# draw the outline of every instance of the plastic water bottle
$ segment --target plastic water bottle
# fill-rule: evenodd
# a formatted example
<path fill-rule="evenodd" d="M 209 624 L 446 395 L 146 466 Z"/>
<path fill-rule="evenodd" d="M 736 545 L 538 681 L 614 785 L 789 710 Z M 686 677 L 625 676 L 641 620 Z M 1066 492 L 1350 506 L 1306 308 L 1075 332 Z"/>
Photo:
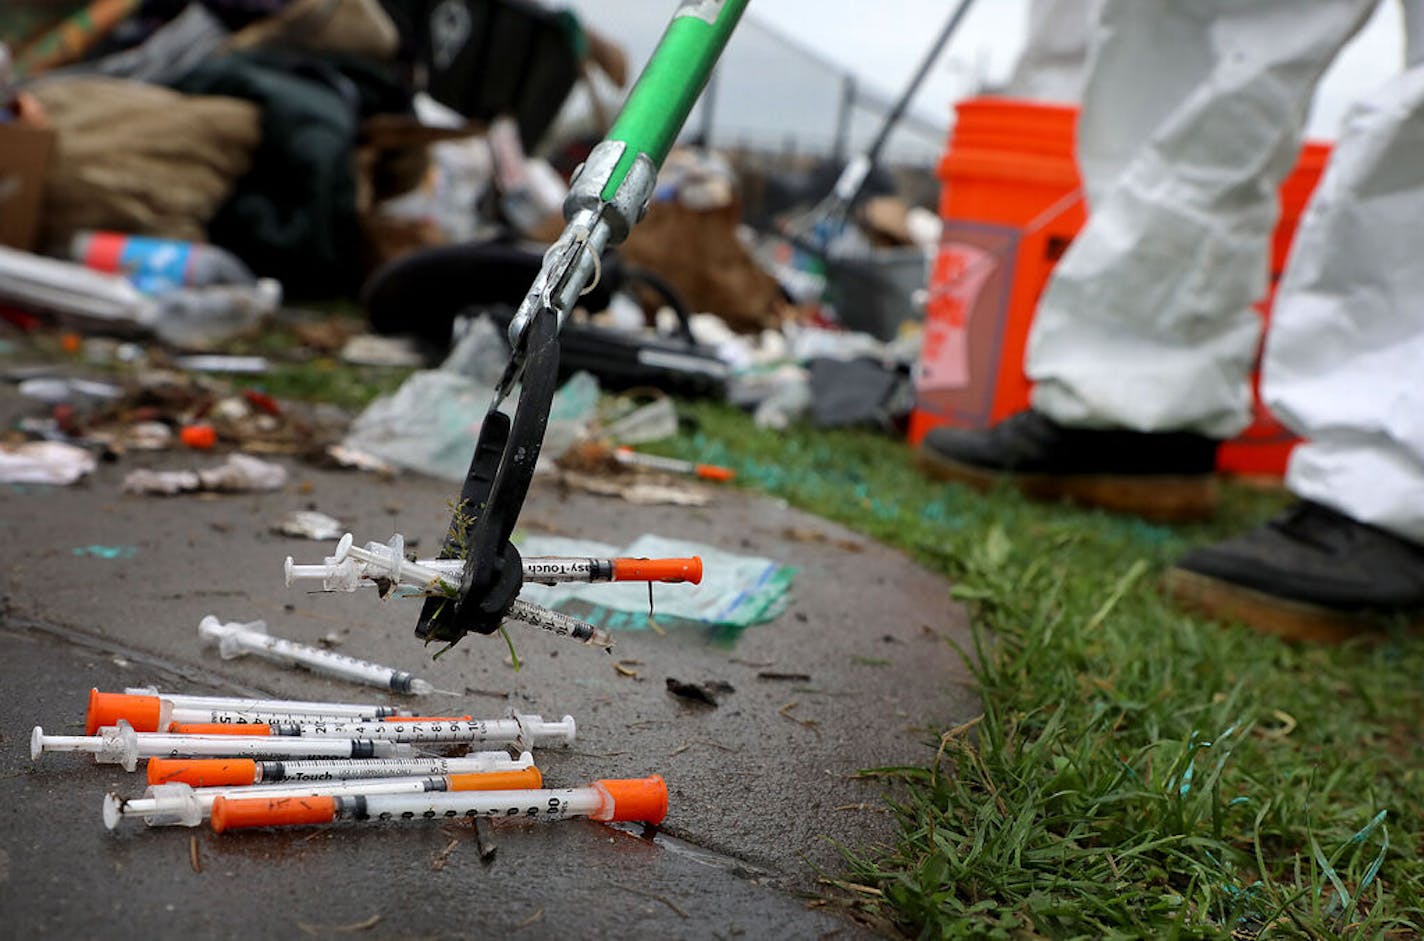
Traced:
<path fill-rule="evenodd" d="M 70 255 L 74 260 L 96 270 L 125 275 L 138 289 L 150 294 L 160 294 L 178 287 L 204 287 L 218 285 L 254 285 L 257 279 L 242 261 L 223 249 L 206 244 L 104 231 L 81 231 L 71 240 Z"/>

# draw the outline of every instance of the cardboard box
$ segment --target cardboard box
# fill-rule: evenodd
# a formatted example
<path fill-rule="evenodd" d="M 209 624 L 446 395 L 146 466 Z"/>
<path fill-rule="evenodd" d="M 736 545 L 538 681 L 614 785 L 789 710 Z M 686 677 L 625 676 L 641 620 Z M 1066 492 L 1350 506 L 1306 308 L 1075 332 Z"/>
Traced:
<path fill-rule="evenodd" d="M 0 124 L 0 244 L 23 250 L 33 250 L 38 236 L 46 170 L 54 149 L 56 134 L 51 130 L 10 122 Z"/>

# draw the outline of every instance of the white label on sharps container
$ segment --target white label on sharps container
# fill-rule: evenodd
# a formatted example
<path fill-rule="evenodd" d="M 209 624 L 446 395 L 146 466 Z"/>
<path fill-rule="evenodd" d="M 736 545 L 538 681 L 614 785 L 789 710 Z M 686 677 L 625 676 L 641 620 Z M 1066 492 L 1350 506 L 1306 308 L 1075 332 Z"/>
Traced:
<path fill-rule="evenodd" d="M 725 0 L 684 0 L 673 18 L 689 16 L 701 19 L 710 24 L 715 23 L 725 4 Z"/>

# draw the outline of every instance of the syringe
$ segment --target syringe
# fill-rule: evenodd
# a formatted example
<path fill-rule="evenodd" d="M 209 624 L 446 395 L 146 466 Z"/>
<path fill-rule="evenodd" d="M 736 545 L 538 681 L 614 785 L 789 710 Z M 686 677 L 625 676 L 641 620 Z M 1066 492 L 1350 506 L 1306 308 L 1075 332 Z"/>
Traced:
<path fill-rule="evenodd" d="M 194 787 L 240 786 L 288 781 L 324 781 L 349 779 L 460 774 L 518 770 L 534 766 L 532 753 L 526 750 L 514 759 L 505 751 L 483 751 L 460 757 L 421 756 L 409 758 L 287 761 L 234 758 L 188 759 L 149 758 L 146 769 L 148 784 L 184 783 Z"/>
<path fill-rule="evenodd" d="M 402 537 L 397 533 L 388 545 L 371 542 L 363 549 L 355 546 L 349 532 L 338 542 L 336 553 L 323 564 L 296 564 L 290 555 L 283 566 L 287 586 L 297 579 L 320 579 L 327 591 L 353 591 L 361 587 L 376 587 L 381 583 L 390 583 L 418 594 L 453 595 L 457 590 L 465 563 L 463 559 L 425 559 L 412 562 L 404 558 Z M 687 558 L 646 559 L 634 558 L 523 557 L 523 577 L 526 582 L 545 584 L 610 581 L 649 581 L 699 584 L 702 577 L 702 560 L 696 556 Z"/>
<path fill-rule="evenodd" d="M 191 695 L 163 692 L 153 687 L 127 687 L 124 692 L 131 695 L 157 697 L 167 701 L 174 707 L 240 712 L 253 711 L 300 714 L 339 715 L 361 718 L 379 718 L 412 714 L 411 709 L 385 704 L 364 704 Z M 204 721 L 223 721 L 220 717 Z"/>
<path fill-rule="evenodd" d="M 123 799 L 112 793 L 103 798 L 103 819 L 107 828 L 113 831 L 124 817 L 142 817 L 149 826 L 197 826 L 207 817 L 216 798 L 243 799 L 251 798 L 274 799 L 309 796 L 336 795 L 414 794 L 432 792 L 493 791 L 536 789 L 542 786 L 542 776 L 536 767 L 518 770 L 434 776 L 342 780 L 285 784 L 198 788 L 182 783 L 149 785 L 143 798 Z"/>
<path fill-rule="evenodd" d="M 735 471 L 725 467 L 645 454 L 628 447 L 618 447 L 613 450 L 614 459 L 626 466 L 642 467 L 663 472 L 696 476 L 704 479 L 718 481 L 727 481 L 735 478 Z"/>
<path fill-rule="evenodd" d="M 202 706 L 180 706 L 168 697 L 101 692 L 92 688 L 86 713 L 86 734 L 94 735 L 100 727 L 116 725 L 119 718 L 127 721 L 139 732 L 169 731 L 170 723 L 186 723 L 241 724 L 272 721 L 312 721 L 339 722 L 384 718 L 375 714 L 377 709 L 389 712 L 389 707 L 365 707 L 365 713 L 326 712 L 320 713 L 281 709 L 224 709 Z M 282 701 L 254 701 L 276 705 Z M 294 703 L 293 705 L 321 705 Z"/>
<path fill-rule="evenodd" d="M 442 743 L 512 744 L 525 748 L 555 744 L 571 744 L 575 739 L 576 725 L 572 716 L 566 714 L 560 721 L 547 721 L 537 715 L 513 715 L 502 719 L 458 720 L 408 720 L 403 718 L 335 724 L 281 722 L 234 725 L 193 724 L 189 725 L 173 724 L 170 728 L 176 734 L 244 737 L 331 738 L 410 743 Z"/>
<path fill-rule="evenodd" d="M 312 671 L 405 693 L 425 695 L 436 691 L 430 683 L 407 672 L 269 635 L 264 621 L 225 624 L 211 614 L 202 619 L 199 626 L 200 637 L 217 642 L 220 654 L 225 659 L 231 659 L 251 653 L 284 665 L 304 667 Z"/>
<path fill-rule="evenodd" d="M 215 799 L 211 812 L 212 828 L 219 833 L 232 829 L 325 823 L 340 820 L 377 820 L 476 817 L 552 820 L 581 816 L 599 821 L 662 822 L 667 812 L 667 789 L 662 777 L 654 775 L 639 779 L 604 779 L 580 788 L 511 791 L 377 795 L 341 795 L 317 797 Z"/>
<path fill-rule="evenodd" d="M 117 726 L 101 728 L 96 736 L 71 736 L 45 735 L 40 725 L 34 728 L 31 741 L 32 760 L 38 760 L 44 752 L 63 751 L 93 752 L 98 763 L 122 765 L 128 772 L 136 769 L 138 758 L 193 756 L 280 758 L 284 757 L 333 758 L 407 757 L 416 754 L 413 745 L 392 741 L 375 741 L 332 738 L 278 738 L 220 735 L 180 735 L 136 732 L 128 723 L 121 721 Z"/>

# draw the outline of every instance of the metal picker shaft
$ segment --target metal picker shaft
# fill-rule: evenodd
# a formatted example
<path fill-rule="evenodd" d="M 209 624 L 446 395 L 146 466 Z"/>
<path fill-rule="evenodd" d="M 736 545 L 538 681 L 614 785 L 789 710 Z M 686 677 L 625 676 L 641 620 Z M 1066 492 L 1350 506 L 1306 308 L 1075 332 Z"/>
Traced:
<path fill-rule="evenodd" d="M 508 329 L 517 352 L 529 322 L 539 310 L 551 307 L 557 311 L 560 328 L 579 295 L 595 278 L 600 252 L 623 241 L 646 212 L 659 170 L 749 0 L 683 0 L 604 140 L 593 149 L 585 163 L 575 173 L 564 206 L 565 230 L 545 258 L 544 265 Z"/>
<path fill-rule="evenodd" d="M 558 359 L 558 334 L 580 295 L 597 280 L 602 252 L 622 242 L 647 210 L 660 168 L 749 0 L 682 0 L 610 131 L 575 174 L 564 204 L 565 229 L 543 258 L 543 264 L 510 324 L 511 358 L 484 423 L 440 557 L 466 559 L 457 597 L 427 599 L 415 631 L 421 639 L 455 642 L 468 632 L 492 633 L 510 611 L 523 582 L 521 559 L 510 538 L 534 471 L 555 388 Z M 522 384 L 513 418 L 497 410 L 517 381 Z"/>

